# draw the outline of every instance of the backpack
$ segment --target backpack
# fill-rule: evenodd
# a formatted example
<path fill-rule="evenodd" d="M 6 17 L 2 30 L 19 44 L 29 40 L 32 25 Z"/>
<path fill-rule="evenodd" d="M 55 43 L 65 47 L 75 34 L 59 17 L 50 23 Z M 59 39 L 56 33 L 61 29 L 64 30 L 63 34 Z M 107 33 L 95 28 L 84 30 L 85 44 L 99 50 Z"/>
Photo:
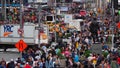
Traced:
<path fill-rule="evenodd" d="M 111 62 L 111 68 L 119 68 L 118 64 L 115 62 Z"/>
<path fill-rule="evenodd" d="M 120 56 L 120 49 L 116 52 L 118 52 L 118 56 Z"/>

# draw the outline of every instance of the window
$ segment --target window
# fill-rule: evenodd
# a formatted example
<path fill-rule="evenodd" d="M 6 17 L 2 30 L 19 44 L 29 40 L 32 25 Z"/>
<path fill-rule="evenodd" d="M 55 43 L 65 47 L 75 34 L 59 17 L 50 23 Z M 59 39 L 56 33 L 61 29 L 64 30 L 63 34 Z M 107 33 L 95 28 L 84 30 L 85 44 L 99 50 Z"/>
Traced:
<path fill-rule="evenodd" d="M 47 21 L 53 21 L 53 16 L 47 16 Z"/>
<path fill-rule="evenodd" d="M 66 3 L 71 3 L 73 1 L 71 0 L 65 0 Z"/>
<path fill-rule="evenodd" d="M 14 3 L 13 2 L 13 0 L 10 0 L 10 4 Z"/>
<path fill-rule="evenodd" d="M 114 6 L 114 9 L 118 9 L 118 0 L 113 0 L 114 5 L 113 3 Z"/>
<path fill-rule="evenodd" d="M 60 0 L 56 0 L 57 3 L 60 3 L 62 1 Z"/>

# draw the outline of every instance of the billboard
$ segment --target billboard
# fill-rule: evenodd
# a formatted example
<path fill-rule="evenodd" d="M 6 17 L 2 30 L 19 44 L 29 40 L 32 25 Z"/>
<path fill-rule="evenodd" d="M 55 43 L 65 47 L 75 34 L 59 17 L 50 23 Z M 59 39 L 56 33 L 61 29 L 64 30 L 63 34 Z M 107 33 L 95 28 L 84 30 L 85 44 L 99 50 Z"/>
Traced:
<path fill-rule="evenodd" d="M 72 20 L 72 14 L 65 14 L 64 19 L 65 24 L 66 23 L 70 23 Z"/>
<path fill-rule="evenodd" d="M 84 2 L 84 0 L 73 0 L 73 2 Z"/>
<path fill-rule="evenodd" d="M 47 0 L 28 0 L 28 3 L 34 2 L 37 3 L 47 3 L 49 1 Z"/>
<path fill-rule="evenodd" d="M 68 11 L 68 7 L 64 6 L 62 6 L 61 8 L 60 6 L 60 11 Z"/>

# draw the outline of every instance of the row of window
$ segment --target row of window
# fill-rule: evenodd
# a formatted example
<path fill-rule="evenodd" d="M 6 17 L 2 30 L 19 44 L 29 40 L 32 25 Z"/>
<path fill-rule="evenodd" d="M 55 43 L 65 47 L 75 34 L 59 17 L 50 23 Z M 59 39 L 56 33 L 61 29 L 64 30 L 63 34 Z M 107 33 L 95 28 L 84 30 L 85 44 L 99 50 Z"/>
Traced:
<path fill-rule="evenodd" d="M 74 0 L 56 0 L 57 3 L 61 2 L 65 3 L 63 2 L 67 3 L 70 3 Z"/>
<path fill-rule="evenodd" d="M 19 4 L 20 2 L 20 0 L 6 0 L 6 4 Z M 28 2 L 28 0 L 23 0 L 23 4 L 27 4 Z M 0 3 L 0 4 L 5 3 L 5 0 L 1 0 Z"/>

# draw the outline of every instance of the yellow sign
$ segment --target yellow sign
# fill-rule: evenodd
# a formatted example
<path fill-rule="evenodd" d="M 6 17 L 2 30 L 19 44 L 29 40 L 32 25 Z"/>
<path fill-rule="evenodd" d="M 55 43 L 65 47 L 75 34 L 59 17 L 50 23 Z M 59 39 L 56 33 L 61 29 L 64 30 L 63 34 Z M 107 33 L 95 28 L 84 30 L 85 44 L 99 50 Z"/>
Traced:
<path fill-rule="evenodd" d="M 47 39 L 47 35 L 43 33 L 41 35 L 43 40 Z"/>

